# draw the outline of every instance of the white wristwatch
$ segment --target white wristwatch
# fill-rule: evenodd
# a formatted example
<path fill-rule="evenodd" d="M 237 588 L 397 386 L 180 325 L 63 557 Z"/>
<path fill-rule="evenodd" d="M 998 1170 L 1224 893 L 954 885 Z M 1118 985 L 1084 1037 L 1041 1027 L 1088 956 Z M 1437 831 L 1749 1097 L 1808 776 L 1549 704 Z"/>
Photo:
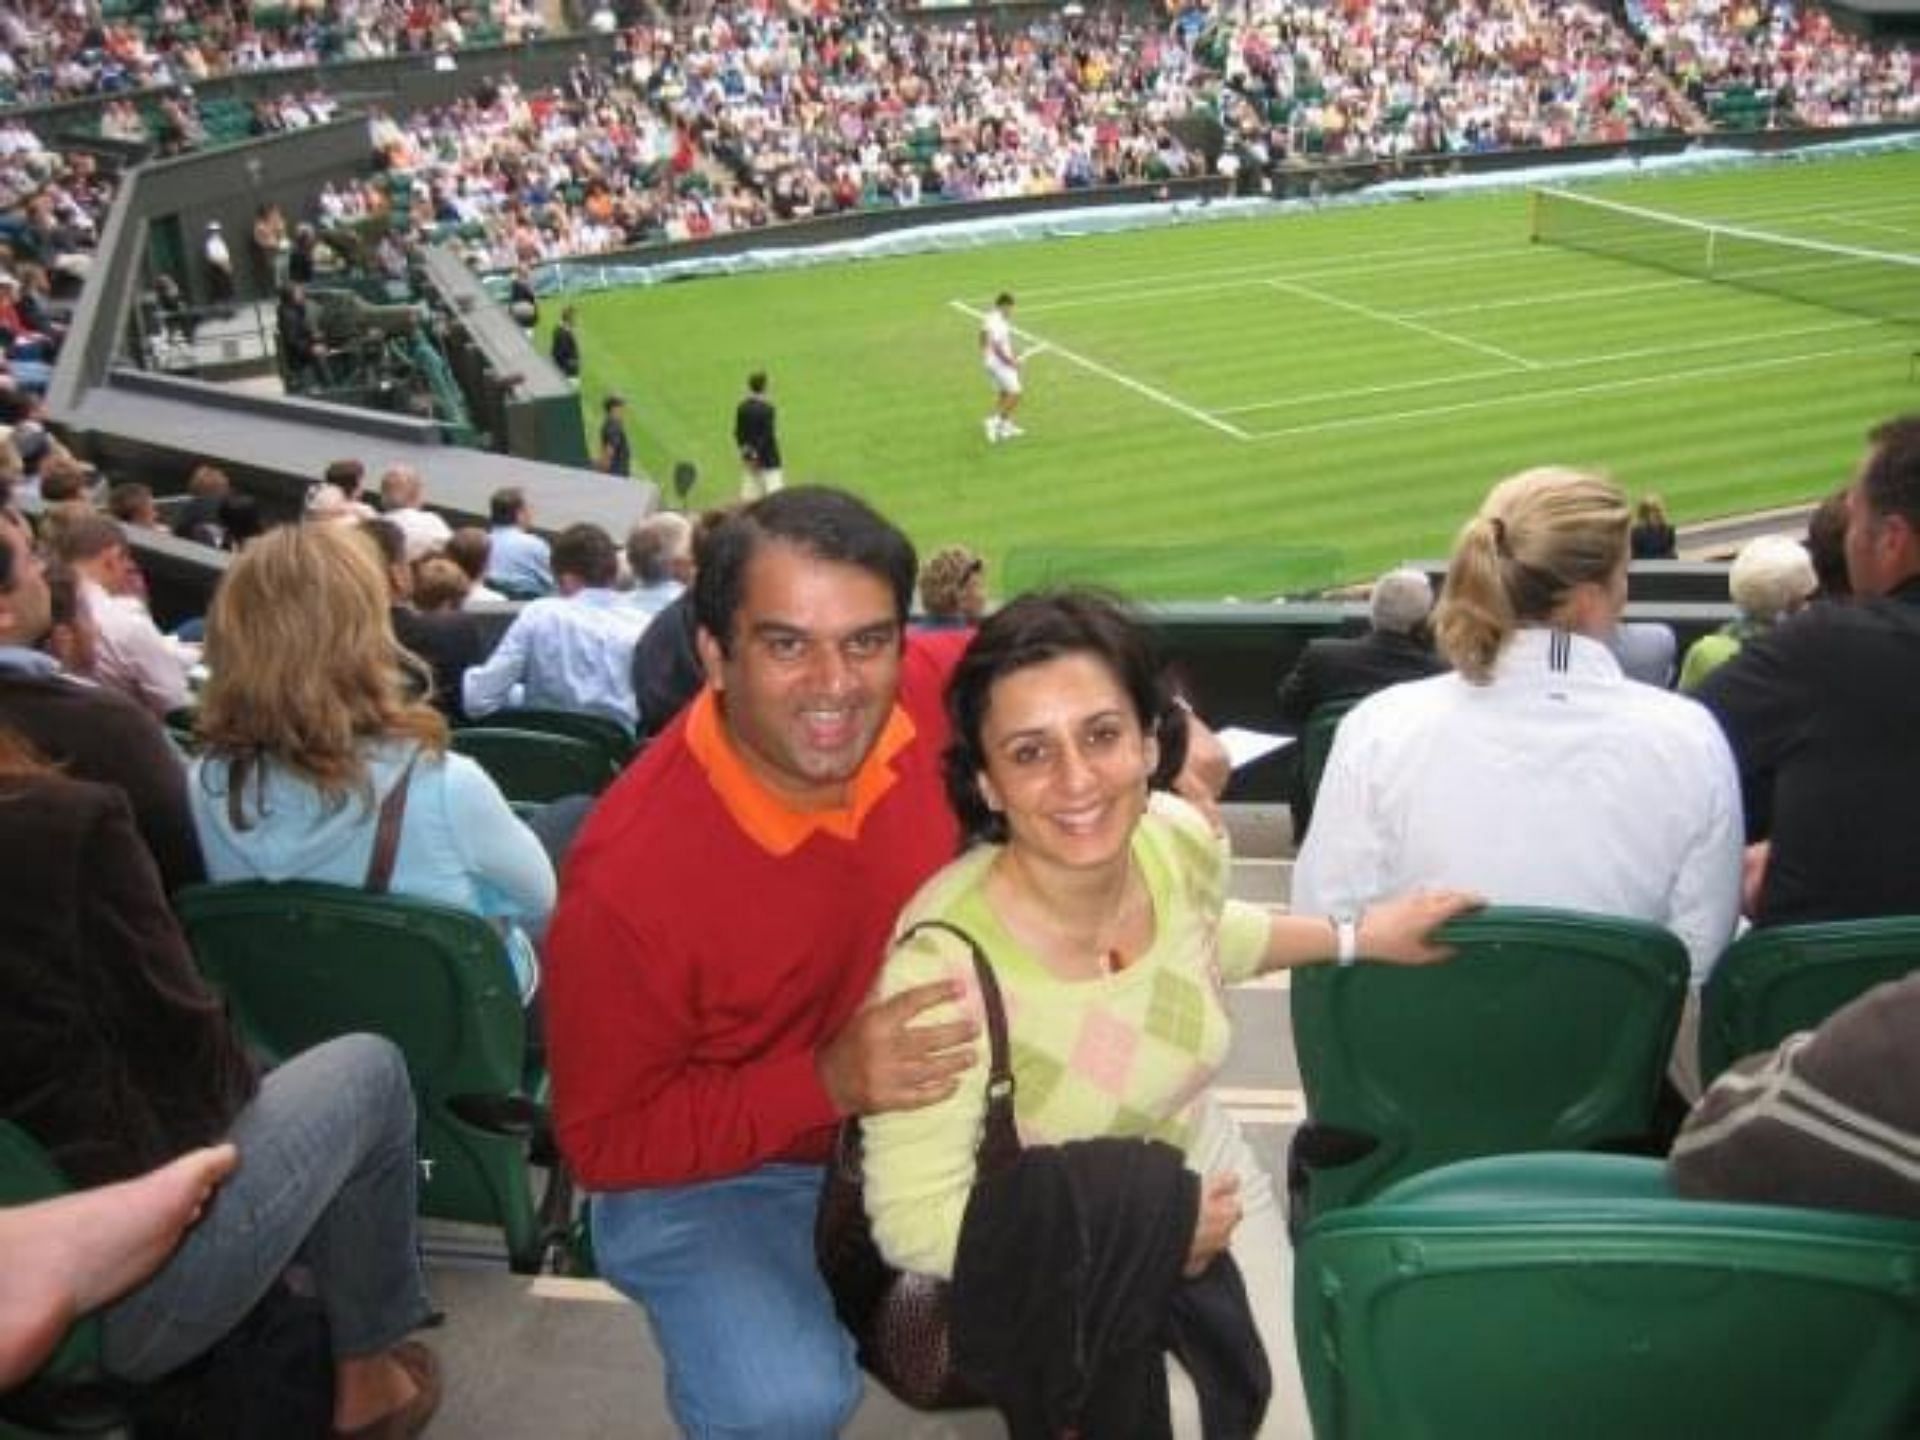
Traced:
<path fill-rule="evenodd" d="M 1336 939 L 1336 963 L 1341 966 L 1350 966 L 1355 962 L 1358 952 L 1358 922 L 1356 917 L 1345 913 L 1331 917 Z"/>

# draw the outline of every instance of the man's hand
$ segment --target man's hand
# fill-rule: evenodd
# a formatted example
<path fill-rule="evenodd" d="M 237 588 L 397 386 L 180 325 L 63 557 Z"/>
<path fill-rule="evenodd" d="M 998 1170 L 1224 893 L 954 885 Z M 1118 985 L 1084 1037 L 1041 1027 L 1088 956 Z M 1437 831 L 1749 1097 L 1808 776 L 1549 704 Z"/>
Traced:
<path fill-rule="evenodd" d="M 1228 1249 L 1233 1231 L 1241 1219 L 1242 1208 L 1238 1193 L 1240 1183 L 1237 1175 L 1231 1172 L 1222 1172 L 1205 1177 L 1192 1241 L 1183 1274 L 1190 1279 L 1201 1275 L 1219 1254 Z"/>
<path fill-rule="evenodd" d="M 975 1062 L 971 1044 L 979 1030 L 971 1018 L 917 1027 L 911 1022 L 924 1011 L 960 1000 L 961 990 L 952 981 L 938 981 L 906 990 L 888 1000 L 860 1011 L 817 1053 L 816 1064 L 823 1084 L 840 1115 L 861 1115 L 918 1108 L 946 1099 L 957 1088 L 957 1077 Z"/>

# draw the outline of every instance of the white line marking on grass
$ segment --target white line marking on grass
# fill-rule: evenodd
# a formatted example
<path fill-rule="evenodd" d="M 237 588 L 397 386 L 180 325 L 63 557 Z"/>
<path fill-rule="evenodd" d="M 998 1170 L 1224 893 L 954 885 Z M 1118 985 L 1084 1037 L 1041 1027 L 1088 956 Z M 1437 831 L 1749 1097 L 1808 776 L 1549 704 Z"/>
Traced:
<path fill-rule="evenodd" d="M 1630 360 L 1653 359 L 1785 339 L 1881 326 L 1884 322 L 1865 318 L 1822 325 L 1715 337 L 1692 342 L 1583 356 L 1561 361 L 1540 362 L 1535 372 L 1544 375 Z M 1287 396 L 1265 401 L 1215 408 L 1213 414 L 1225 416 L 1370 397 L 1506 377 L 1516 373 L 1510 368 L 1466 371 L 1419 380 Z"/>
<path fill-rule="evenodd" d="M 1906 239 L 1920 238 L 1920 228 L 1896 226 L 1845 215 L 1834 214 L 1820 217 L 1828 224 L 1861 229 L 1892 235 Z"/>
<path fill-rule="evenodd" d="M 1246 441 L 1252 438 L 1248 432 L 1199 408 L 1123 374 L 1022 327 L 1011 327 L 1014 333 L 1036 346 L 1044 345 L 1047 351 L 1146 398 L 1237 440 Z M 984 312 L 956 299 L 948 302 L 951 308 L 977 321 L 984 319 Z"/>
<path fill-rule="evenodd" d="M 1820 360 L 1911 348 L 1910 339 L 1864 346 L 1822 351 L 1579 386 L 1500 396 L 1466 402 L 1366 416 L 1350 417 L 1254 433 L 1250 438 L 1256 442 L 1495 409 L 1543 401 L 1614 392 L 1774 368 Z"/>
<path fill-rule="evenodd" d="M 1375 267 L 1397 269 L 1447 265 L 1458 259 L 1488 256 L 1488 245 L 1484 242 L 1443 247 L 1425 247 L 1412 242 L 1389 250 L 1358 252 L 1341 256 L 1334 267 L 1306 268 L 1297 273 L 1309 278 L 1328 273 L 1365 272 Z M 1151 293 L 1151 286 L 1142 290 L 1142 282 L 1150 278 L 1138 275 L 1069 285 L 1023 289 L 1022 310 L 1031 310 L 1054 304 L 1044 297 L 1090 295 L 1107 291 L 1122 291 L 1129 297 L 1134 293 Z M 1181 282 L 1219 280 L 1245 276 L 1257 280 L 1279 273 L 1283 275 L 1294 273 L 1276 269 L 1273 256 L 1260 262 L 1185 271 Z M 1524 234 L 1516 230 L 1515 241 L 1524 243 Z M 1154 273 L 1158 276 L 1166 274 L 1164 269 Z"/>
<path fill-rule="evenodd" d="M 1502 368 L 1459 372 L 1412 381 L 1354 387 L 1333 391 L 1324 391 L 1216 408 L 1212 412 L 1223 417 L 1266 410 L 1384 395 L 1511 376 L 1517 372 L 1511 365 Z"/>
<path fill-rule="evenodd" d="M 1464 337 L 1366 305 L 1332 296 L 1306 286 L 1279 279 L 1269 279 L 1266 283 L 1273 288 L 1335 308 L 1345 310 L 1380 323 L 1410 330 L 1444 342 L 1493 356 L 1526 370 L 1539 369 L 1539 363 L 1508 350 Z"/>

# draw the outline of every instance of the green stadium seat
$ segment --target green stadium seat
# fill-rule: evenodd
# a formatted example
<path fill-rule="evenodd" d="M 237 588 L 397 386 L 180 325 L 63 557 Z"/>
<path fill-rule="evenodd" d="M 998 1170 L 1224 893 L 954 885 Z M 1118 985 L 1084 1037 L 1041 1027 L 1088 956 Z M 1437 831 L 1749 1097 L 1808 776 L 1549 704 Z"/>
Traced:
<path fill-rule="evenodd" d="M 561 1248 L 571 1218 L 572 1186 L 548 1151 L 545 1071 L 526 1062 L 526 1020 L 500 932 L 483 917 L 432 902 L 323 884 L 248 882 L 189 887 L 174 898 L 201 972 L 227 997 L 237 1025 L 271 1064 L 346 1033 L 376 1033 L 394 1041 L 406 1059 L 419 1111 L 422 1215 L 502 1228 L 513 1270 L 534 1274 L 550 1251 Z M 531 1164 L 535 1150 L 553 1163 L 536 1209 Z"/>
<path fill-rule="evenodd" d="M 1637 1141 L 1652 1132 L 1655 1109 L 1688 985 L 1688 958 L 1682 942 L 1661 927 L 1640 921 L 1545 909 L 1494 907 L 1448 924 L 1443 934 L 1458 950 L 1451 962 L 1423 968 L 1368 964 L 1305 967 L 1292 977 L 1291 1021 L 1310 1123 L 1293 1141 L 1293 1223 L 1365 1200 L 1396 1180 L 1459 1159 L 1524 1151 L 1588 1149 Z"/>
<path fill-rule="evenodd" d="M 506 729 L 571 737 L 599 746 L 616 771 L 624 767 L 634 754 L 636 747 L 635 737 L 629 728 L 609 716 L 572 711 L 524 707 L 504 709 L 465 724 L 464 730 Z"/>
<path fill-rule="evenodd" d="M 100 1385 L 100 1326 L 96 1317 L 84 1317 L 70 1328 L 48 1361 L 22 1386 L 0 1397 L 0 1440 L 55 1434 L 92 1434 L 118 1429 L 127 1417 L 116 1400 L 111 1385 Z M 0 1207 L 26 1204 L 67 1194 L 71 1186 L 37 1142 L 25 1130 L 0 1120 Z"/>
<path fill-rule="evenodd" d="M 1844 1213 L 1680 1200 L 1667 1190 L 1661 1161 L 1617 1156 L 1543 1154 L 1470 1161 L 1404 1181 L 1364 1205 L 1317 1219 L 1306 1233 L 1296 1263 L 1294 1321 L 1304 1381 L 1318 1439 L 1467 1440 L 1552 1436 L 1559 1440 L 1696 1440 L 1700 1437 L 1906 1437 L 1920 1432 L 1920 1225 Z"/>
<path fill-rule="evenodd" d="M 454 731 L 450 748 L 475 760 L 494 780 L 509 801 L 538 805 L 574 795 L 598 795 L 617 777 L 619 765 L 598 743 L 566 735 L 519 729 L 471 726 Z"/>
<path fill-rule="evenodd" d="M 1303 821 L 1309 818 L 1341 721 L 1364 697 L 1327 701 L 1318 706 L 1309 714 L 1301 735 L 1299 761 L 1299 796 Z"/>
<path fill-rule="evenodd" d="M 1699 1042 L 1701 1078 L 1706 1083 L 1743 1057 L 1773 1048 L 1793 1032 L 1815 1028 L 1832 1013 L 1879 984 L 1901 978 L 1920 966 L 1920 917 L 1887 917 L 1871 919 L 1775 927 L 1749 931 L 1730 947 L 1716 965 L 1703 993 Z"/>

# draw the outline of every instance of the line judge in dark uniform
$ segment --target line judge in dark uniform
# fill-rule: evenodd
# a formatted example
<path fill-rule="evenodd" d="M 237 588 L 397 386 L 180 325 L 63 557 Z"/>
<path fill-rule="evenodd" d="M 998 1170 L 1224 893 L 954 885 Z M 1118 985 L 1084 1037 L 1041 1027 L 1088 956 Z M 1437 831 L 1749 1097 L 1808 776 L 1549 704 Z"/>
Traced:
<path fill-rule="evenodd" d="M 599 468 L 611 476 L 629 477 L 631 473 L 631 450 L 624 424 L 625 398 L 616 394 L 608 396 L 604 402 L 604 417 L 600 432 L 601 450 Z"/>
<path fill-rule="evenodd" d="M 776 432 L 775 406 L 766 398 L 768 378 L 764 371 L 755 371 L 747 379 L 748 392 L 737 407 L 734 426 L 734 439 L 743 463 L 742 500 L 751 501 L 783 488 L 782 462 Z"/>

